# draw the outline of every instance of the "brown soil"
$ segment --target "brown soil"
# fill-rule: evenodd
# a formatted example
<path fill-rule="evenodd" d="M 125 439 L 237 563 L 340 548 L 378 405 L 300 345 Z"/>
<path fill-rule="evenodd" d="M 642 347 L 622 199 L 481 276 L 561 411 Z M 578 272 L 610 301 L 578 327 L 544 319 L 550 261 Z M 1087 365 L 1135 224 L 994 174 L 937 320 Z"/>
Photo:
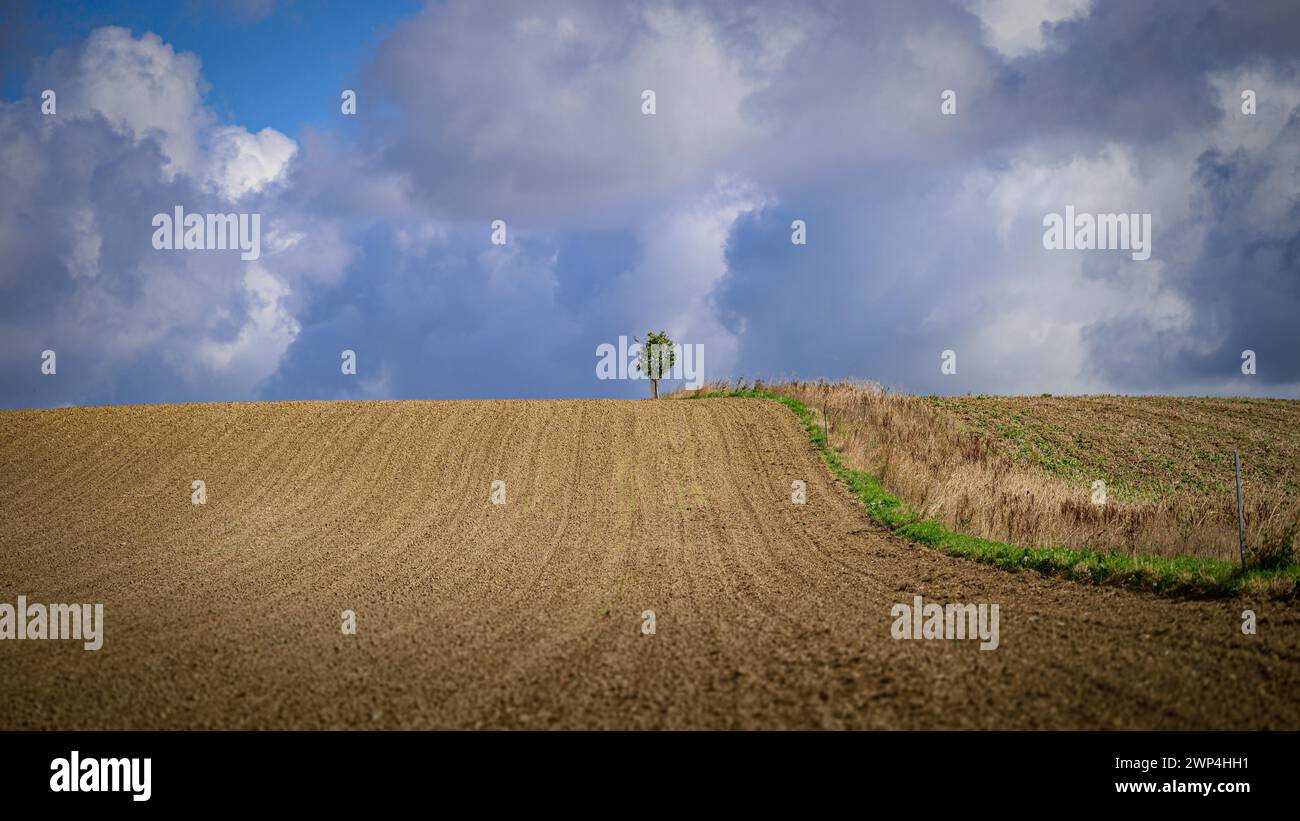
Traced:
<path fill-rule="evenodd" d="M 1300 728 L 1300 606 L 1268 601 L 1179 601 L 986 567 L 901 541 L 872 524 L 830 475 L 791 412 L 772 401 L 722 399 L 693 401 L 357 402 L 127 407 L 0 412 L 0 602 L 103 602 L 104 649 L 90 653 L 73 641 L 0 641 L 0 727 L 5 728 L 1203 728 Z M 999 650 L 981 651 L 973 641 L 897 641 L 890 638 L 891 608 L 916 594 L 936 602 L 998 603 L 1001 617 Z M 1245 607 L 1258 612 L 1258 636 L 1239 630 Z M 488 501 L 493 479 L 508 482 L 505 506 Z M 193 479 L 207 482 L 207 505 L 190 504 Z M 790 483 L 807 481 L 807 505 L 790 503 Z M 357 612 L 358 635 L 341 635 L 343 610 Z M 644 610 L 655 610 L 657 632 L 641 635 Z"/>

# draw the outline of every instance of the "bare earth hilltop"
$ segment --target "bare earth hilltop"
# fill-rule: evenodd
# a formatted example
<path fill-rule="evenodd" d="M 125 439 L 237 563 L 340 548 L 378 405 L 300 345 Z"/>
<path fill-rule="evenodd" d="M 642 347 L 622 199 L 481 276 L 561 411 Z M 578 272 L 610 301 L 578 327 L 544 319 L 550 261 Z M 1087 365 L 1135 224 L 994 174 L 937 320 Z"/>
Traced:
<path fill-rule="evenodd" d="M 88 408 L 0 412 L 0 602 L 104 603 L 104 647 L 93 653 L 76 641 L 0 640 L 0 728 L 1300 728 L 1300 605 L 1280 601 L 1181 600 L 988 567 L 900 540 L 872 523 L 829 472 L 790 410 L 759 398 L 687 401 L 306 402 Z M 1001 646 L 984 652 L 977 641 L 903 641 L 891 639 L 891 608 L 916 596 L 938 603 L 998 603 Z M 1258 614 L 1258 635 L 1241 634 L 1245 608 Z M 807 504 L 790 503 L 794 480 L 807 482 Z M 191 503 L 193 480 L 206 482 L 207 504 Z M 506 482 L 506 504 L 490 502 L 493 480 Z M 340 630 L 344 610 L 356 612 L 356 636 Z M 643 635 L 643 611 L 655 611 L 655 633 Z"/>

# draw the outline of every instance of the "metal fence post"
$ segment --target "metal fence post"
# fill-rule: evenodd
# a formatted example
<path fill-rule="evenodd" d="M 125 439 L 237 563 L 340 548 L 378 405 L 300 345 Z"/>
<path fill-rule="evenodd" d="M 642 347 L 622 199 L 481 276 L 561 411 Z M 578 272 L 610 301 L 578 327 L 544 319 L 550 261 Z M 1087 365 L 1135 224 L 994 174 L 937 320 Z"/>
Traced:
<path fill-rule="evenodd" d="M 1246 572 L 1246 543 L 1244 529 L 1244 515 L 1241 485 L 1241 471 L 1239 450 L 1234 450 L 1235 479 L 1236 487 L 1240 553 L 1242 572 Z"/>

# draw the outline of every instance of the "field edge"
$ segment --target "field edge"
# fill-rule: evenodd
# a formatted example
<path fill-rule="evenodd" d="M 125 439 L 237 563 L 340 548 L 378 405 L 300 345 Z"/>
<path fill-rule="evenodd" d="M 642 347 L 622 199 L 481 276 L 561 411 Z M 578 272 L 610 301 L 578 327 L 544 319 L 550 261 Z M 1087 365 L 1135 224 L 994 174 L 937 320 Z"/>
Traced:
<path fill-rule="evenodd" d="M 1249 568 L 1245 573 L 1233 562 L 1197 557 L 1138 556 L 1069 547 L 1024 547 L 952 531 L 941 522 L 922 518 L 886 489 L 874 474 L 848 466 L 843 453 L 830 444 L 813 411 L 800 400 L 767 390 L 745 389 L 678 395 L 679 399 L 728 398 L 751 398 L 778 402 L 793 412 L 833 474 L 848 485 L 862 503 L 868 517 L 902 537 L 947 553 L 1012 571 L 1029 570 L 1086 583 L 1116 586 L 1163 595 L 1196 598 L 1224 598 L 1246 593 L 1266 593 L 1276 598 L 1293 599 L 1300 595 L 1300 568 L 1293 567 L 1276 570 Z"/>

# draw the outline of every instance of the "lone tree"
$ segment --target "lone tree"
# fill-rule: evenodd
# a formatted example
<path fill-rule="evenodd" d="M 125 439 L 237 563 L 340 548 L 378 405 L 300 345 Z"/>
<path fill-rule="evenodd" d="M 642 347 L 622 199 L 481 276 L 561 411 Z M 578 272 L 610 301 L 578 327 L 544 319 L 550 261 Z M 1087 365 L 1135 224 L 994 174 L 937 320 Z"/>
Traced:
<path fill-rule="evenodd" d="M 639 351 L 637 365 L 638 370 L 650 379 L 652 400 L 658 398 L 657 384 L 660 378 L 665 378 L 670 372 L 676 361 L 675 344 L 663 330 L 658 333 L 647 332 L 647 339 Z M 633 342 L 641 342 L 637 338 L 633 337 Z"/>

